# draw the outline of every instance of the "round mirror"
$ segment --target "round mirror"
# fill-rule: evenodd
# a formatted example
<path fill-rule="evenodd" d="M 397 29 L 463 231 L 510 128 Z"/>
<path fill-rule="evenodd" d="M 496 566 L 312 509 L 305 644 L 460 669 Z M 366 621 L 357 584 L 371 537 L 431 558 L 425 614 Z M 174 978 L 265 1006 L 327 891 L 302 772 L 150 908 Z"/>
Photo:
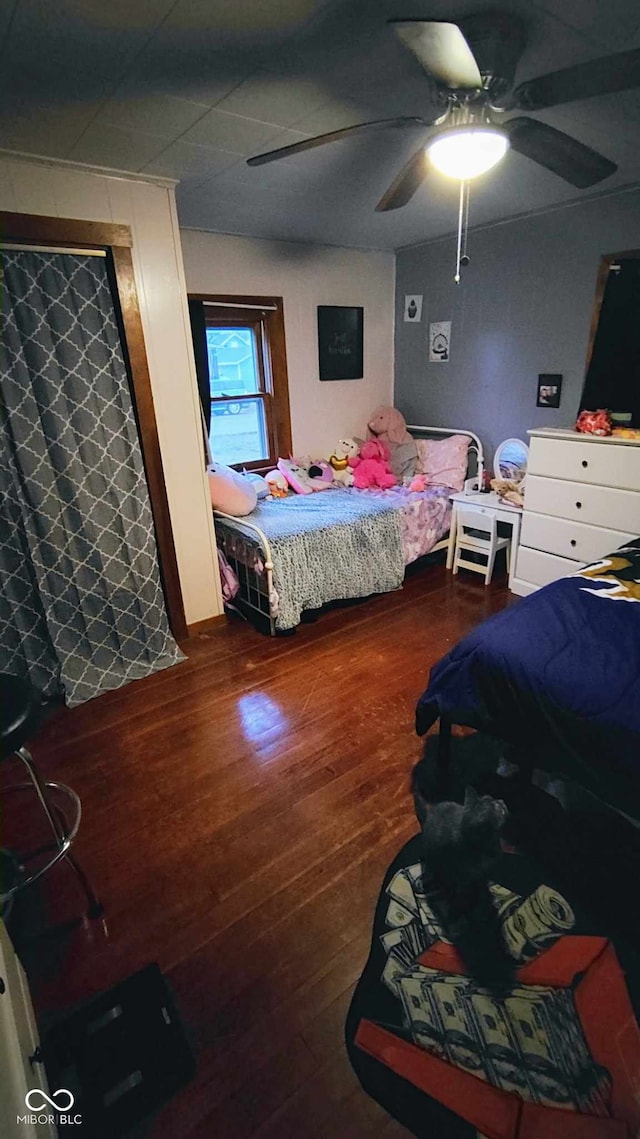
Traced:
<path fill-rule="evenodd" d="M 511 438 L 502 442 L 497 448 L 494 455 L 494 476 L 521 484 L 525 477 L 528 457 L 528 447 L 521 439 Z"/>

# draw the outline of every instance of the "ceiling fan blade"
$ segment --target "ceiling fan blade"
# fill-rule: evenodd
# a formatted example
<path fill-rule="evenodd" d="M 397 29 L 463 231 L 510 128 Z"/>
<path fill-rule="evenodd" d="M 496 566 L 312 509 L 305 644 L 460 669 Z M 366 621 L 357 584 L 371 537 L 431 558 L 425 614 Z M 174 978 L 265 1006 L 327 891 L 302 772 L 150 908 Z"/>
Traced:
<path fill-rule="evenodd" d="M 640 48 L 602 57 L 545 75 L 519 85 L 513 92 L 508 104 L 509 109 L 537 110 L 587 98 L 615 93 L 640 87 Z"/>
<path fill-rule="evenodd" d="M 296 143 L 278 149 L 253 156 L 247 159 L 247 166 L 257 166 L 265 164 L 361 133 L 387 128 L 428 127 L 431 123 L 418 117 L 406 116 L 368 122 L 351 126 L 306 139 Z"/>
<path fill-rule="evenodd" d="M 517 117 L 504 122 L 503 127 L 509 135 L 511 147 L 516 151 L 535 161 L 578 188 L 587 188 L 612 175 L 617 169 L 617 165 L 572 137 L 542 122 L 526 117 Z"/>
<path fill-rule="evenodd" d="M 402 207 L 407 204 L 422 184 L 429 173 L 430 165 L 424 144 L 412 156 L 396 177 L 376 206 L 376 212 L 385 212 Z"/>
<path fill-rule="evenodd" d="M 426 72 L 440 84 L 451 89 L 481 89 L 483 84 L 481 75 L 473 53 L 459 26 L 453 23 L 413 19 L 388 21 L 401 41 L 412 53 Z"/>

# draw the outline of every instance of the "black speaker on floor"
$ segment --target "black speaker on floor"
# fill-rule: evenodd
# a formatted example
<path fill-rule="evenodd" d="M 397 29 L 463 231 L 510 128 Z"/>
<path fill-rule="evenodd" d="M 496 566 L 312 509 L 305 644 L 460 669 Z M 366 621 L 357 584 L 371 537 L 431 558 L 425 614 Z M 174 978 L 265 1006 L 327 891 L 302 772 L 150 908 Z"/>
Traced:
<path fill-rule="evenodd" d="M 170 1098 L 195 1075 L 195 1058 L 181 1024 L 169 986 L 156 964 L 152 964 L 96 997 L 54 1025 L 44 1036 L 42 1051 L 51 1093 L 66 1088 L 74 1098 L 73 1109 L 67 1114 L 72 1118 L 81 1115 L 82 1127 L 63 1119 L 57 1128 L 62 1136 L 82 1134 L 97 1139 L 117 1139 Z"/>

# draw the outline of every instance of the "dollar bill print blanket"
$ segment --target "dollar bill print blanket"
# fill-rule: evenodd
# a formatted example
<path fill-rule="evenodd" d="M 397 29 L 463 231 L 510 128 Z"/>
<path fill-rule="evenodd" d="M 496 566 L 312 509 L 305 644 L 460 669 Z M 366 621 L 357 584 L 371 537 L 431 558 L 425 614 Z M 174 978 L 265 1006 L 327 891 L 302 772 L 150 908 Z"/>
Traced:
<path fill-rule="evenodd" d="M 518 967 L 512 988 L 497 997 L 472 978 L 454 947 L 448 942 L 423 890 L 419 837 L 407 842 L 387 871 L 376 907 L 370 955 L 353 997 L 345 1028 L 348 1054 L 364 1088 L 419 1139 L 477 1139 L 478 1135 L 502 1139 L 543 1139 L 568 1134 L 574 1139 L 631 1139 L 640 1124 L 640 1106 L 635 1089 L 640 1063 L 640 1036 L 636 1014 L 616 949 L 593 920 L 534 864 L 518 853 L 503 853 L 490 886 L 506 949 Z M 633 975 L 640 962 L 634 952 L 624 962 Z"/>
<path fill-rule="evenodd" d="M 439 486 L 423 492 L 411 492 L 402 487 L 383 492 L 339 489 L 260 503 L 246 520 L 261 529 L 268 539 L 272 553 L 275 596 L 271 608 L 277 612 L 276 627 L 281 631 L 297 626 L 303 610 L 319 608 L 330 601 L 363 597 L 397 589 L 403 582 L 405 564 L 428 552 L 447 530 L 450 516 L 449 489 Z M 251 532 L 240 518 L 232 520 L 215 518 L 216 529 L 232 530 L 251 539 Z"/>

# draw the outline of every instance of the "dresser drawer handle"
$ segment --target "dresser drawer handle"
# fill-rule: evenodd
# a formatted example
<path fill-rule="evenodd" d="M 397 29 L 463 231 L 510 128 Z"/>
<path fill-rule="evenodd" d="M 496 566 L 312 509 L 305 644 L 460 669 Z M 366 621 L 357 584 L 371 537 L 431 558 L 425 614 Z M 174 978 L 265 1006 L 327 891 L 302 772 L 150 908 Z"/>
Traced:
<path fill-rule="evenodd" d="M 581 509 L 582 507 L 582 502 L 578 501 L 575 503 L 577 509 Z"/>
<path fill-rule="evenodd" d="M 588 466 L 588 461 L 586 460 L 582 460 L 582 464 L 581 464 L 583 468 L 587 468 Z"/>
<path fill-rule="evenodd" d="M 577 543 L 575 539 L 571 539 L 570 541 L 570 545 L 573 547 L 574 547 L 578 544 Z"/>

